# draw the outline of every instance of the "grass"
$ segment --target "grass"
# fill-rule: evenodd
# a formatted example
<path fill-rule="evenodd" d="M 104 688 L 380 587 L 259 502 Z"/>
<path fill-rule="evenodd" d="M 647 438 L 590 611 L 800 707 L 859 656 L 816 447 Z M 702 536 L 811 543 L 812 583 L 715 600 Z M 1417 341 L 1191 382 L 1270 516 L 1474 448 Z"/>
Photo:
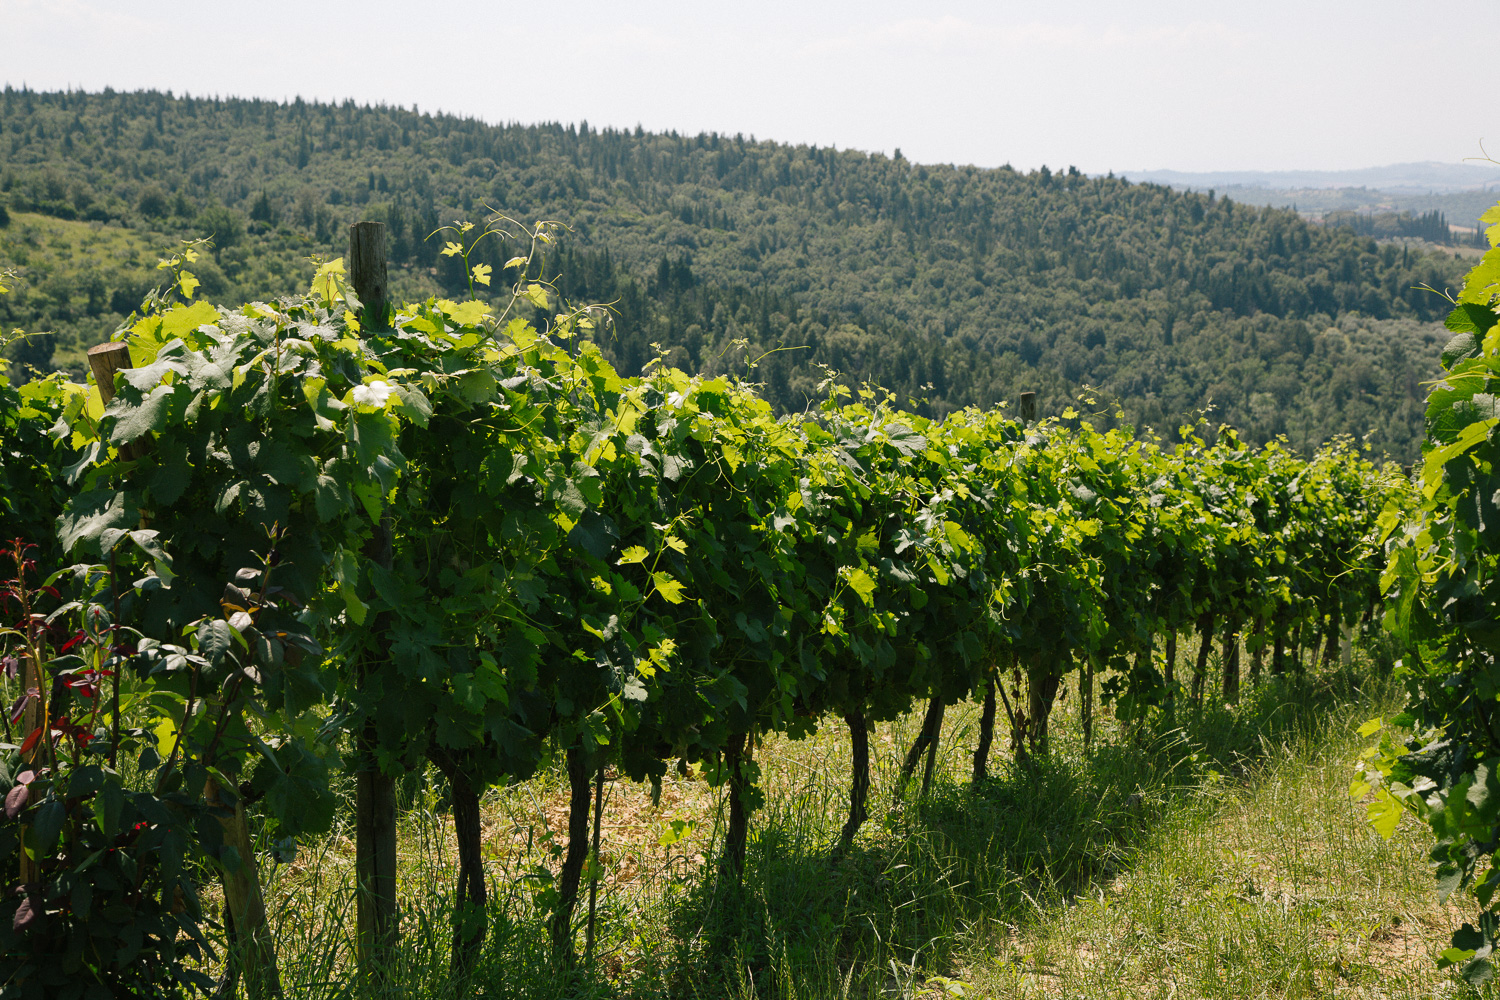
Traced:
<path fill-rule="evenodd" d="M 1005 765 L 1003 739 L 992 757 L 990 782 L 971 793 L 967 775 L 978 709 L 951 708 L 940 746 L 938 780 L 927 800 L 891 801 L 896 766 L 921 721 L 915 716 L 879 726 L 873 738 L 872 818 L 841 863 L 829 857 L 846 805 L 849 748 L 842 726 L 832 725 L 805 741 L 768 738 L 756 749 L 768 801 L 756 815 L 743 886 L 729 886 L 717 874 L 721 797 L 698 777 L 670 775 L 656 804 L 645 787 L 613 782 L 606 800 L 597 964 L 570 976 L 550 968 L 542 905 L 559 862 L 566 822 L 564 789 L 554 774 L 488 794 L 484 807 L 486 864 L 491 890 L 490 933 L 473 980 L 461 991 L 448 979 L 448 915 L 455 855 L 438 785 L 423 785 L 401 825 L 402 947 L 389 959 L 402 996 L 758 998 L 1455 997 L 1472 995 L 1433 963 L 1468 904 L 1438 906 L 1420 831 L 1407 821 L 1390 842 L 1371 834 L 1347 792 L 1361 721 L 1391 711 L 1399 695 L 1356 654 L 1355 665 L 1324 676 L 1254 686 L 1238 708 L 1181 709 L 1175 721 L 1138 730 L 1101 718 L 1095 747 L 1085 755 L 1072 698 L 1058 705 L 1052 756 L 1026 771 Z M 347 997 L 352 980 L 353 848 L 349 830 L 337 829 L 268 875 L 268 901 L 278 928 L 283 981 L 299 997 Z"/>
<path fill-rule="evenodd" d="M 165 237 L 94 222 L 64 220 L 34 213 L 12 212 L 10 225 L 0 229 L 0 267 L 17 268 L 21 279 L 8 306 L 20 311 L 0 326 L 25 328 L 26 332 L 52 334 L 52 365 L 80 377 L 87 369 L 86 350 L 107 339 L 123 317 L 109 308 L 109 292 L 118 287 L 142 288 L 155 274 L 155 264 L 170 243 Z"/>
<path fill-rule="evenodd" d="M 52 352 L 49 369 L 63 370 L 80 379 L 87 373 L 86 350 L 109 339 L 130 312 L 138 307 L 145 292 L 163 279 L 157 261 L 181 246 L 181 235 L 90 221 L 65 220 L 36 213 L 12 211 L 10 225 L 0 228 L 0 269 L 15 269 L 19 276 L 11 295 L 0 299 L 0 330 L 23 329 L 27 334 L 47 335 Z M 307 289 L 314 269 L 307 256 L 316 249 L 306 237 L 280 230 L 248 232 L 233 246 L 205 253 L 190 268 L 202 283 L 198 298 L 213 302 L 267 301 Z M 432 274 L 422 269 L 391 267 L 391 292 L 398 301 L 420 301 L 440 291 Z"/>

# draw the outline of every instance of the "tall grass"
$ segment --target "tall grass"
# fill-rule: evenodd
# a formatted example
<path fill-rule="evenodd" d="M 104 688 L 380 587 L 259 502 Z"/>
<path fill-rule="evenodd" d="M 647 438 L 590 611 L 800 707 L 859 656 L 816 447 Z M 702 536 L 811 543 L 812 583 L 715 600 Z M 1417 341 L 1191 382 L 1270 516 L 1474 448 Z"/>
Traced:
<path fill-rule="evenodd" d="M 1051 756 L 1017 769 L 998 739 L 988 782 L 971 791 L 968 772 L 978 715 L 975 705 L 951 708 L 939 747 L 938 778 L 929 797 L 891 798 L 900 760 L 921 722 L 916 716 L 879 726 L 873 737 L 872 819 L 837 863 L 831 850 L 846 814 L 850 750 L 842 726 L 831 725 L 801 742 L 769 737 L 757 748 L 767 803 L 755 816 L 743 882 L 730 885 L 716 863 L 723 803 L 697 776 L 669 776 L 658 806 L 645 789 L 617 782 L 606 805 L 596 962 L 567 971 L 552 967 L 541 907 L 561 852 L 564 795 L 557 774 L 489 793 L 484 808 L 490 911 L 489 935 L 471 981 L 449 981 L 448 946 L 455 856 L 440 784 L 419 783 L 401 829 L 402 938 L 388 977 L 404 996 L 748 998 L 993 996 L 998 997 L 1271 997 L 1448 995 L 1458 988 L 1431 964 L 1456 915 L 1436 905 L 1418 833 L 1408 829 L 1387 843 L 1365 830 L 1347 792 L 1357 724 L 1396 705 L 1398 694 L 1363 654 L 1331 674 L 1261 681 L 1238 706 L 1180 704 L 1175 717 L 1131 727 L 1103 717 L 1087 755 L 1071 697 L 1058 707 Z M 279 935 L 283 981 L 298 998 L 359 996 L 353 968 L 353 848 L 348 831 L 339 828 L 269 873 L 268 897 Z"/>

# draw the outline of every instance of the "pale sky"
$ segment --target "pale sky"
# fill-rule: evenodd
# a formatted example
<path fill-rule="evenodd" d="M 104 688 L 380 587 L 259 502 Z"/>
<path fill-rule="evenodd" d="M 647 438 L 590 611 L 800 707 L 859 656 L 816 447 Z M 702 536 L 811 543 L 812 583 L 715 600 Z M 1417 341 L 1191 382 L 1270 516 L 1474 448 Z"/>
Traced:
<path fill-rule="evenodd" d="M 168 89 L 179 93 L 381 102 L 506 122 L 562 121 L 686 132 L 710 131 L 888 152 L 899 147 L 911 161 L 1114 170 L 1339 169 L 1476 155 L 1484 137 L 1500 159 L 1500 111 L 1489 95 L 1486 40 L 1500 19 L 1497 0 L 1194 2 L 822 2 L 556 2 L 248 0 L 161 4 L 122 0 L 0 0 L 0 83 L 43 89 Z"/>

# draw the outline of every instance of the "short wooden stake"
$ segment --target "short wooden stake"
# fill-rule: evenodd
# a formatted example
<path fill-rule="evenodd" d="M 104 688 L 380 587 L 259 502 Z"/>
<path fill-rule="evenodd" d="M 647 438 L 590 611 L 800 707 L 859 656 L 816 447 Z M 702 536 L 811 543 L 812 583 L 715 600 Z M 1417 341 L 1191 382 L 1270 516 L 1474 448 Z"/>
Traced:
<path fill-rule="evenodd" d="M 367 330 L 384 330 L 388 328 L 386 321 L 387 305 L 387 272 L 385 226 L 379 222 L 358 222 L 349 227 L 349 274 L 350 282 L 363 307 L 361 321 Z"/>
<path fill-rule="evenodd" d="M 98 385 L 102 401 L 107 405 L 115 396 L 114 376 L 118 371 L 132 367 L 128 345 L 124 342 L 112 341 L 90 348 L 87 352 L 88 363 Z"/>
<path fill-rule="evenodd" d="M 133 367 L 128 346 L 125 342 L 114 341 L 97 345 L 87 351 L 88 362 L 97 384 L 102 402 L 107 406 L 115 396 L 115 376 L 117 372 Z M 119 449 L 121 460 L 132 461 L 142 456 L 146 450 L 142 441 L 136 441 L 123 446 Z"/>
<path fill-rule="evenodd" d="M 1020 414 L 1023 421 L 1028 424 L 1036 420 L 1036 393 L 1032 391 L 1028 391 L 1020 393 Z"/>

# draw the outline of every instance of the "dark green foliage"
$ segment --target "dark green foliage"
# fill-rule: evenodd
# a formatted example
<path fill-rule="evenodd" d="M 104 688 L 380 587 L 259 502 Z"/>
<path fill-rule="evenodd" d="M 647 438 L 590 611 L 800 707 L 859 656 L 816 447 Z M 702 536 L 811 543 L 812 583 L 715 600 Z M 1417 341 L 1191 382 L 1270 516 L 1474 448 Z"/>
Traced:
<path fill-rule="evenodd" d="M 594 343 L 601 310 L 561 306 L 548 284 L 524 281 L 504 307 L 434 298 L 393 309 L 378 329 L 360 325 L 338 261 L 320 266 L 311 293 L 222 310 L 192 297 L 207 259 L 190 246 L 164 261 L 162 281 L 125 332 L 131 356 L 106 407 L 89 386 L 39 379 L 14 395 L 39 402 L 15 420 L 51 431 L 68 451 L 39 459 L 70 492 L 55 525 L 66 555 L 116 560 L 137 580 L 120 617 L 145 632 L 132 657 L 150 733 L 176 734 L 155 776 L 155 795 L 205 787 L 252 802 L 271 838 L 327 828 L 333 811 L 327 762 L 341 730 L 367 734 L 374 764 L 392 776 L 432 761 L 448 776 L 466 863 L 454 916 L 454 969 L 473 967 L 485 934 L 471 919 L 484 906 L 477 796 L 490 784 L 524 779 L 561 756 L 572 765 L 569 865 L 544 895 L 560 960 L 573 958 L 572 910 L 583 865 L 589 778 L 607 763 L 632 780 L 657 780 L 675 762 L 732 789 L 726 869 L 740 874 L 750 811 L 760 805 L 757 734 L 807 735 L 820 721 L 842 717 L 866 751 L 865 726 L 906 713 L 916 701 L 958 702 L 996 682 L 1018 746 L 1038 759 L 1047 756 L 1046 720 L 1075 665 L 1125 678 L 1105 691 L 1132 721 L 1169 716 L 1179 689 L 1150 660 L 1156 639 L 1201 619 L 1229 627 L 1257 616 L 1315 629 L 1349 622 L 1374 590 L 1376 516 L 1395 480 L 1342 441 L 1303 461 L 1278 443 L 1257 449 L 1231 430 L 1184 426 L 1175 451 L 1122 426 L 1102 431 L 1073 411 L 1023 425 L 991 407 L 930 416 L 874 389 L 824 381 L 815 411 L 781 416 L 746 382 L 659 366 L 623 378 Z M 442 260 L 466 278 L 487 279 L 471 243 L 450 243 Z M 681 260 L 657 266 L 656 282 L 690 294 L 699 283 Z M 1485 312 L 1466 312 L 1451 357 L 1472 355 Z M 856 795 L 838 856 L 853 860 L 866 810 Z M 207 861 L 233 877 L 237 858 L 200 833 Z M 515 303 L 532 303 L 539 326 L 510 315 Z M 551 228 L 527 232 L 531 247 L 550 245 Z M 61 666 L 29 638 L 33 662 Z M 54 864 L 61 873 L 83 867 L 73 852 Z"/>
<path fill-rule="evenodd" d="M 1438 842 L 1431 852 L 1443 898 L 1460 889 L 1470 890 L 1481 908 L 1476 927 L 1465 923 L 1441 958 L 1474 984 L 1494 978 L 1493 948 L 1500 940 L 1500 870 L 1494 855 L 1500 839 L 1500 775 L 1494 767 L 1500 744 L 1495 707 L 1500 688 L 1500 468 L 1500 414 L 1495 403 L 1500 387 L 1500 329 L 1494 309 L 1500 278 L 1500 212 L 1499 205 L 1483 217 L 1492 247 L 1469 275 L 1446 322 L 1453 335 L 1441 357 L 1445 375 L 1428 396 L 1424 458 L 1414 513 L 1383 518 L 1389 562 L 1382 584 L 1387 593 L 1386 625 L 1404 650 L 1397 673 L 1410 692 L 1406 709 L 1367 757 L 1366 780 L 1355 791 L 1380 788 L 1369 814 L 1373 826 L 1390 837 L 1405 807 L 1430 827 Z M 1379 732 L 1384 720 L 1373 720 L 1361 733 Z"/>
<path fill-rule="evenodd" d="M 120 776 L 95 763 L 72 768 L 62 781 L 27 777 L 32 803 L 14 820 L 0 819 L 0 856 L 13 863 L 18 854 L 17 835 L 26 822 L 43 858 L 42 880 L 0 901 L 0 967 L 9 995 L 23 1000 L 57 1000 L 98 996 L 174 997 L 210 993 L 213 980 L 193 968 L 211 952 L 199 924 L 203 919 L 190 865 L 216 849 L 217 825 L 196 794 L 179 791 L 161 795 L 122 787 Z M 59 849 L 55 839 L 61 826 L 67 829 L 66 844 Z"/>
<path fill-rule="evenodd" d="M 35 547 L 18 540 L 0 548 L 5 577 L 0 583 L 0 639 L 7 650 L 45 665 L 42 684 L 24 690 L 5 725 L 26 720 L 0 760 L 0 785 L 8 791 L 0 818 L 0 859 L 23 878 L 18 886 L 7 875 L 0 903 L 0 976 L 6 995 L 35 1000 L 105 996 L 177 997 L 188 991 L 207 993 L 213 982 L 194 968 L 209 951 L 195 885 L 198 867 L 221 850 L 218 825 L 197 794 L 207 776 L 204 760 L 178 770 L 175 749 L 164 764 L 152 733 L 106 725 L 106 691 L 130 665 L 147 674 L 147 664 L 126 647 L 108 612 L 95 601 L 103 576 L 86 568 L 61 585 L 82 601 L 63 602 L 60 590 L 37 579 Z M 157 779 L 132 787 L 116 766 L 121 751 L 130 757 L 140 773 Z"/>
<path fill-rule="evenodd" d="M 62 394 L 57 379 L 36 380 L 16 388 L 0 372 L 0 538 L 8 542 L 16 538 L 37 539 L 45 546 L 37 555 L 47 564 L 53 563 L 53 524 L 66 498 L 66 487 L 57 473 L 64 454 L 47 430 L 63 413 Z"/>
<path fill-rule="evenodd" d="M 167 214 L 169 207 L 168 198 L 160 187 L 153 185 L 143 189 L 137 202 L 137 208 L 141 215 L 147 218 L 159 218 Z"/>
<path fill-rule="evenodd" d="M 1324 225 L 1342 227 L 1363 236 L 1415 238 L 1436 244 L 1452 245 L 1460 240 L 1450 227 L 1443 212 L 1439 210 L 1431 210 L 1414 216 L 1409 212 L 1391 212 L 1377 213 L 1346 211 L 1328 212 L 1323 218 Z M 1461 240 L 1466 243 L 1472 242 L 1466 237 Z"/>
<path fill-rule="evenodd" d="M 145 224 L 140 198 L 154 184 L 184 206 L 221 204 L 255 223 L 255 254 L 238 253 L 243 228 L 222 215 L 155 217 L 151 225 L 182 234 L 214 234 L 228 298 L 264 297 L 298 289 L 302 255 L 339 253 L 342 224 L 366 217 L 387 223 L 398 293 L 459 292 L 466 277 L 427 235 L 456 216 L 475 216 L 485 204 L 520 219 L 565 218 L 575 230 L 541 267 L 573 300 L 614 302 L 620 321 L 600 346 L 624 374 L 636 374 L 661 343 L 673 364 L 704 373 L 751 371 L 778 409 L 801 410 L 816 398 L 817 363 L 888 386 L 928 416 L 1009 399 L 1022 387 L 1040 391 L 1043 414 L 1061 412 L 1080 385 L 1095 385 L 1122 400 L 1125 421 L 1171 434 L 1184 416 L 1209 404 L 1257 444 L 1283 432 L 1303 451 L 1340 432 L 1363 435 L 1402 458 L 1415 454 L 1417 385 L 1432 372 L 1432 347 L 1415 328 L 1380 326 L 1388 320 L 1428 322 L 1442 317 L 1443 300 L 1416 287 L 1450 285 L 1461 268 L 1444 253 L 1389 252 L 1344 228 L 1309 226 L 1292 213 L 1077 173 L 915 165 L 904 159 L 711 134 L 688 136 L 556 125 L 504 126 L 395 108 L 170 97 L 160 94 L 43 94 L 7 90 L 3 97 L 5 169 L 0 181 L 16 208 L 70 218 L 104 217 L 132 226 Z M 1400 348 L 1359 358 L 1323 356 L 1324 331 L 1354 325 Z M 513 249 L 496 243 L 475 258 L 500 272 Z M 1329 406 L 1318 387 L 1337 379 L 1343 399 Z M 15 306 L 10 321 L 30 325 L 44 314 Z"/>

